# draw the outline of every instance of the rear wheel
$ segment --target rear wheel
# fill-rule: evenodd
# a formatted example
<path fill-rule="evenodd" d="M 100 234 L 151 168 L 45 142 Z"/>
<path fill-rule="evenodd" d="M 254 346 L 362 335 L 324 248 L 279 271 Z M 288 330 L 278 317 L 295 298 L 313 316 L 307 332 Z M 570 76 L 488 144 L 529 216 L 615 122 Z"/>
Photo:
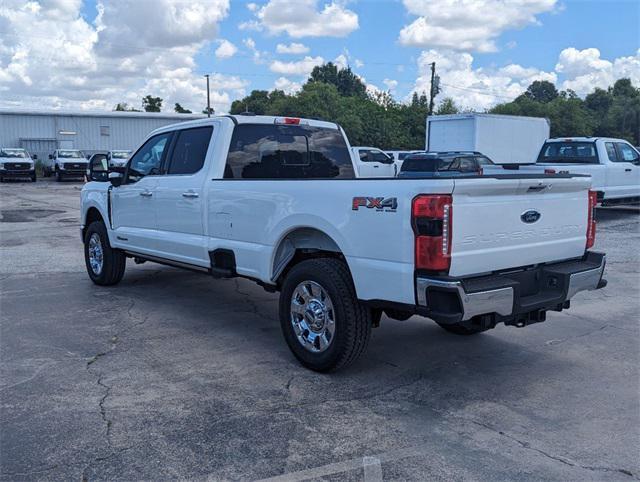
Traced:
<path fill-rule="evenodd" d="M 438 323 L 439 326 L 450 333 L 458 335 L 466 336 L 478 334 L 488 330 L 490 328 L 485 328 L 478 326 L 466 326 L 459 324 L 444 324 Z"/>
<path fill-rule="evenodd" d="M 94 221 L 86 230 L 84 241 L 85 264 L 90 278 L 96 284 L 105 286 L 117 284 L 122 278 L 124 274 L 126 265 L 126 259 L 125 254 L 121 250 L 115 249 L 110 246 L 105 225 L 102 221 Z"/>
<path fill-rule="evenodd" d="M 285 277 L 280 296 L 280 318 L 282 331 L 288 346 L 299 361 L 306 367 L 319 372 L 335 371 L 345 367 L 356 361 L 366 348 L 370 337 L 372 324 L 371 310 L 362 305 L 357 298 L 350 274 L 344 262 L 331 258 L 321 258 L 302 261 L 293 267 Z"/>

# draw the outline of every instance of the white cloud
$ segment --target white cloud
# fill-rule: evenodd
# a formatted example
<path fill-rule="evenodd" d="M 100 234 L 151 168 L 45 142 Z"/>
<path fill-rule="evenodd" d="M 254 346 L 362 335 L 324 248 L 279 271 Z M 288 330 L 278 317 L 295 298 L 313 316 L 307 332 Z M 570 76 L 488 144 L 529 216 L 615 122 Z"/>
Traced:
<path fill-rule="evenodd" d="M 274 84 L 274 89 L 282 90 L 288 94 L 292 94 L 297 92 L 301 90 L 302 86 L 300 83 L 292 81 L 290 79 L 283 77 L 279 77 Z"/>
<path fill-rule="evenodd" d="M 342 1 L 335 0 L 324 5 L 320 11 L 318 7 L 318 0 L 268 0 L 270 1 L 256 12 L 256 16 L 261 26 L 267 29 L 269 33 L 276 34 L 286 33 L 293 38 L 311 37 L 343 37 L 358 29 L 358 14 L 344 7 Z"/>
<path fill-rule="evenodd" d="M 277 73 L 288 75 L 306 76 L 312 71 L 315 66 L 321 65 L 324 63 L 324 59 L 319 56 L 315 57 L 305 56 L 303 60 L 290 62 L 284 62 L 277 60 L 271 63 L 270 70 Z"/>
<path fill-rule="evenodd" d="M 349 62 L 348 57 L 344 54 L 339 54 L 333 61 L 333 63 L 341 69 L 345 69 L 349 66 Z"/>
<path fill-rule="evenodd" d="M 276 52 L 280 54 L 303 54 L 308 53 L 310 49 L 302 43 L 293 42 L 288 45 L 279 43 L 276 47 Z"/>
<path fill-rule="evenodd" d="M 148 3 L 134 0 L 104 0 L 97 4 L 98 15 L 93 25 L 84 19 L 81 0 L 47 0 L 25 2 L 21 0 L 2 0 L 0 11 L 0 77 L 1 105 L 36 106 L 46 108 L 74 108 L 111 109 L 117 102 L 125 102 L 137 107 L 146 93 L 163 97 L 165 110 L 171 110 L 175 101 L 198 112 L 206 102 L 205 80 L 196 70 L 195 56 L 215 39 L 219 22 L 228 15 L 230 0 L 156 0 L 150 9 Z M 212 94 L 214 107 L 219 111 L 227 110 L 232 96 L 244 90 L 246 83 L 230 76 L 224 84 L 219 78 Z"/>
<path fill-rule="evenodd" d="M 227 40 L 221 40 L 219 47 L 215 51 L 215 56 L 220 59 L 225 59 L 233 57 L 238 50 L 236 46 L 232 43 Z"/>
<path fill-rule="evenodd" d="M 600 51 L 595 48 L 588 48 L 580 51 L 574 48 L 566 48 L 560 54 L 555 69 L 566 78 L 560 86 L 564 89 L 573 89 L 578 95 L 583 96 L 590 92 L 596 87 L 606 88 L 611 85 L 619 78 L 628 77 L 636 85 L 640 84 L 640 49 L 637 50 L 635 56 L 622 57 L 609 61 L 600 57 Z"/>
<path fill-rule="evenodd" d="M 356 68 L 360 68 L 364 66 L 365 65 L 363 61 L 359 59 L 355 59 L 354 63 Z"/>
<path fill-rule="evenodd" d="M 389 91 L 393 91 L 397 88 L 398 84 L 398 81 L 393 79 L 389 79 L 385 78 L 383 81 L 383 82 Z"/>
<path fill-rule="evenodd" d="M 260 7 L 255 3 L 251 2 L 246 5 L 248 10 L 252 12 L 254 12 Z"/>
<path fill-rule="evenodd" d="M 507 30 L 521 28 L 527 25 L 539 23 L 536 16 L 545 12 L 553 11 L 557 4 L 557 0 L 465 0 L 402 0 L 409 13 L 419 17 L 400 31 L 399 40 L 402 45 L 426 48 L 443 48 L 464 51 L 490 52 L 497 50 L 494 40 Z"/>
<path fill-rule="evenodd" d="M 437 72 L 441 79 L 439 98 L 452 97 L 457 104 L 465 108 L 484 110 L 499 102 L 509 101 L 521 94 L 533 80 L 547 80 L 553 82 L 557 82 L 557 74 L 515 64 L 511 64 L 499 69 L 473 68 L 473 55 L 466 53 L 462 53 L 451 50 L 433 50 L 423 51 L 418 60 L 418 70 L 420 74 L 414 87 L 414 91 L 428 93 L 430 89 L 430 63 L 436 61 Z"/>

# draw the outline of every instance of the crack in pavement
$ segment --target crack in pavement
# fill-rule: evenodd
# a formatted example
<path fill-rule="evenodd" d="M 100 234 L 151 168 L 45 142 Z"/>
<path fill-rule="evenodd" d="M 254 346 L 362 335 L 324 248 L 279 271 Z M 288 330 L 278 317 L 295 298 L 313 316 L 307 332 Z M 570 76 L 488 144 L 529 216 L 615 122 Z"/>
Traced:
<path fill-rule="evenodd" d="M 539 453 L 545 457 L 571 467 L 576 468 L 581 468 L 586 470 L 602 472 L 611 472 L 620 473 L 640 481 L 640 479 L 627 469 L 619 468 L 614 468 L 602 466 L 594 466 L 582 465 L 565 457 L 563 457 L 551 454 L 541 449 L 531 446 L 530 442 L 523 441 L 513 436 L 495 428 L 485 423 L 470 419 L 464 418 L 463 419 L 507 438 L 515 442 L 523 448 Z"/>
<path fill-rule="evenodd" d="M 602 331 L 607 328 L 614 325 L 606 324 L 600 327 L 581 334 L 560 339 L 554 339 L 546 341 L 544 345 L 557 345 L 563 343 L 567 341 L 572 340 L 590 335 Z"/>

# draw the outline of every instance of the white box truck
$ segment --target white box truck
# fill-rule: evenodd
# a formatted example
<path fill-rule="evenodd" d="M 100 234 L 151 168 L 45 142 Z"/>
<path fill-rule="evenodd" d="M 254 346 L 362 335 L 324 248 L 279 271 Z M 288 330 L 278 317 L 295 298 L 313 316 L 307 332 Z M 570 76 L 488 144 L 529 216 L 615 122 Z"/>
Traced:
<path fill-rule="evenodd" d="M 432 152 L 455 151 L 476 151 L 488 156 L 495 164 L 534 164 L 543 144 L 550 136 L 550 124 L 548 119 L 544 118 L 474 113 L 428 116 L 426 123 L 426 150 Z"/>

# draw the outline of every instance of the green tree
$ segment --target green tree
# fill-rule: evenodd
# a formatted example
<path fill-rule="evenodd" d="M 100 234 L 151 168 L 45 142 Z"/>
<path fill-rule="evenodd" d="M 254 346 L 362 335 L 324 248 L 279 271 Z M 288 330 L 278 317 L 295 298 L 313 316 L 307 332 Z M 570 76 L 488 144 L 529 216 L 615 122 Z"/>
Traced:
<path fill-rule="evenodd" d="M 174 111 L 177 113 L 187 114 L 192 113 L 192 111 L 188 109 L 183 108 L 180 103 L 175 103 L 174 107 Z"/>
<path fill-rule="evenodd" d="M 544 81 L 536 80 L 530 84 L 526 91 L 524 95 L 533 100 L 539 102 L 545 103 L 550 102 L 557 98 L 559 94 L 554 84 L 548 81 L 542 80 Z"/>
<path fill-rule="evenodd" d="M 142 107 L 145 112 L 160 112 L 162 107 L 163 99 L 159 97 L 155 97 L 148 95 L 142 98 Z"/>
<path fill-rule="evenodd" d="M 215 111 L 213 107 L 210 107 L 208 110 L 206 107 L 201 111 L 203 115 L 204 114 L 214 115 Z"/>
<path fill-rule="evenodd" d="M 113 110 L 116 111 L 124 111 L 139 112 L 139 110 L 135 109 L 127 104 L 126 102 L 117 103 Z"/>
<path fill-rule="evenodd" d="M 341 69 L 330 61 L 328 63 L 321 66 L 314 67 L 307 82 L 319 82 L 331 84 L 335 86 L 340 94 L 344 96 L 355 96 L 364 97 L 367 95 L 366 86 L 356 74 L 354 74 L 350 68 Z"/>
<path fill-rule="evenodd" d="M 437 108 L 435 113 L 436 115 L 455 114 L 459 113 L 460 109 L 455 102 L 451 97 L 445 97 L 440 103 Z"/>

